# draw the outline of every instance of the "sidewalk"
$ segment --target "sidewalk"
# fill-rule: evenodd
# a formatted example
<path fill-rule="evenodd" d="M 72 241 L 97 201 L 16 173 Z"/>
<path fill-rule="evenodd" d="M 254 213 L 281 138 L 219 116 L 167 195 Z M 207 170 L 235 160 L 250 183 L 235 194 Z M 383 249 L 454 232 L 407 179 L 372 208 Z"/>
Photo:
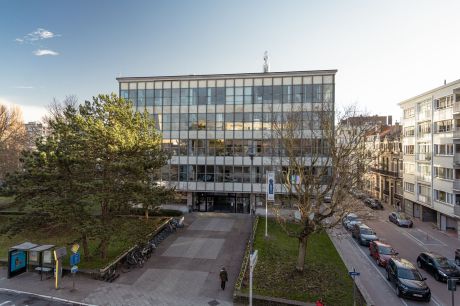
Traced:
<path fill-rule="evenodd" d="M 81 275 L 76 277 L 76 290 L 72 291 L 72 278 L 67 276 L 62 279 L 61 289 L 55 291 L 53 278 L 40 281 L 40 275 L 34 272 L 28 272 L 10 279 L 6 278 L 7 274 L 6 267 L 0 268 L 0 288 L 4 288 L 57 297 L 67 300 L 97 305 L 117 306 L 138 305 L 162 305 L 166 306 L 181 305 L 211 305 L 228 306 L 233 305 L 232 289 L 237 278 L 251 224 L 249 215 L 231 214 L 194 213 L 185 216 L 185 228 L 177 231 L 160 244 L 152 256 L 142 269 L 136 269 L 127 273 L 121 273 L 120 277 L 113 283 L 108 283 L 91 279 Z M 218 273 L 222 266 L 226 267 L 229 274 L 229 282 L 225 291 L 221 290 Z"/>

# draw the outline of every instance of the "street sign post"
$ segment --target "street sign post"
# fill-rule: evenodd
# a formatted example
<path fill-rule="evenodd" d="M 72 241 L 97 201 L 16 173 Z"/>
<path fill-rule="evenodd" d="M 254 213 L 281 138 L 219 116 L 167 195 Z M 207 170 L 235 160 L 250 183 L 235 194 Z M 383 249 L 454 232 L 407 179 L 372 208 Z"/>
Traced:
<path fill-rule="evenodd" d="M 80 261 L 80 253 L 75 253 L 70 256 L 70 265 L 74 266 L 78 264 Z"/>
<path fill-rule="evenodd" d="M 72 290 L 72 291 L 75 290 L 75 276 L 78 271 L 78 266 L 76 265 L 80 263 L 80 253 L 78 253 L 79 247 L 80 247 L 79 244 L 76 243 L 72 245 L 71 250 L 73 253 L 70 257 L 70 265 L 72 266 L 71 270 L 73 283 Z"/>
<path fill-rule="evenodd" d="M 267 178 L 266 191 L 266 201 L 265 220 L 265 237 L 268 237 L 268 201 L 274 201 L 275 198 L 274 193 L 275 173 L 272 171 L 267 171 L 266 174 Z"/>
<path fill-rule="evenodd" d="M 354 269 L 356 268 L 353 268 L 353 271 L 349 271 L 349 275 L 353 278 L 353 305 L 356 306 L 356 285 L 355 278 L 361 274 Z"/>
<path fill-rule="evenodd" d="M 249 273 L 250 272 L 249 297 L 249 306 L 252 306 L 252 296 L 253 278 L 253 273 L 255 266 L 257 262 L 258 256 L 258 250 L 256 250 L 251 254 L 250 255 L 249 261 L 250 269 Z"/>

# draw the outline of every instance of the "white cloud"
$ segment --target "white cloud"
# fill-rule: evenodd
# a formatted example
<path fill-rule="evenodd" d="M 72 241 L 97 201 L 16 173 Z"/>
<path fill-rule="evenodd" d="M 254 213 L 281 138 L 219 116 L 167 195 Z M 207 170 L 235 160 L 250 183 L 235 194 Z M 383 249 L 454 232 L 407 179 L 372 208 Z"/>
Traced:
<path fill-rule="evenodd" d="M 34 31 L 25 35 L 24 37 L 20 38 L 16 38 L 15 41 L 19 43 L 33 43 L 36 41 L 46 39 L 50 39 L 52 38 L 61 36 L 50 31 L 42 28 L 36 28 L 38 29 Z"/>
<path fill-rule="evenodd" d="M 43 118 L 47 113 L 47 108 L 43 106 L 22 105 L 13 102 L 8 98 L 0 97 L 0 104 L 6 105 L 10 107 L 18 107 L 22 110 L 23 120 L 25 122 L 37 121 L 41 121 Z"/>
<path fill-rule="evenodd" d="M 59 55 L 59 53 L 52 50 L 43 49 L 39 49 L 32 52 L 37 56 L 43 56 L 48 55 L 55 56 Z"/>

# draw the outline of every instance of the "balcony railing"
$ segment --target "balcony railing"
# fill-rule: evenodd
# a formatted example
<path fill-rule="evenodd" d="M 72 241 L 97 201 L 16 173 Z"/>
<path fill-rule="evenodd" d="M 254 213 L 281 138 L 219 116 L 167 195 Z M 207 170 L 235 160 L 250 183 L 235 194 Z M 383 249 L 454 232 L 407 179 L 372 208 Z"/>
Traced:
<path fill-rule="evenodd" d="M 417 161 L 431 161 L 431 153 L 417 153 L 416 156 Z"/>
<path fill-rule="evenodd" d="M 431 205 L 431 198 L 430 196 L 418 195 L 418 201 Z"/>
<path fill-rule="evenodd" d="M 370 170 L 373 172 L 378 173 L 384 175 L 396 177 L 398 177 L 398 172 L 390 171 L 380 168 L 372 168 L 371 166 Z M 401 176 L 402 178 L 402 173 Z"/>
<path fill-rule="evenodd" d="M 388 189 L 384 189 L 383 192 L 385 195 L 389 195 L 389 190 Z"/>
<path fill-rule="evenodd" d="M 460 102 L 454 102 L 453 109 L 453 113 L 460 113 Z"/>
<path fill-rule="evenodd" d="M 458 127 L 454 130 L 453 131 L 453 138 L 460 138 L 460 127 Z"/>
<path fill-rule="evenodd" d="M 417 180 L 427 182 L 431 182 L 431 175 L 417 175 Z"/>
<path fill-rule="evenodd" d="M 460 216 L 460 205 L 454 205 L 454 213 L 455 215 Z"/>
<path fill-rule="evenodd" d="M 454 190 L 460 191 L 460 180 L 454 180 L 453 187 Z"/>

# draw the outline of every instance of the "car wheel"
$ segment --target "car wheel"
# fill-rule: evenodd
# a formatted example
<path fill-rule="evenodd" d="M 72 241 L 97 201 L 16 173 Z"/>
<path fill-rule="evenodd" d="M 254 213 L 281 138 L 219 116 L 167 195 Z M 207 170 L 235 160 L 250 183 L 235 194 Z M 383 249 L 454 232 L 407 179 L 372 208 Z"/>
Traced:
<path fill-rule="evenodd" d="M 417 264 L 418 268 L 422 268 L 422 265 L 420 260 L 417 260 Z"/>
<path fill-rule="evenodd" d="M 400 290 L 398 286 L 396 286 L 396 293 L 398 297 L 401 297 L 402 295 Z"/>
<path fill-rule="evenodd" d="M 439 281 L 440 280 L 440 276 L 438 272 L 435 272 L 434 277 L 436 281 Z"/>

